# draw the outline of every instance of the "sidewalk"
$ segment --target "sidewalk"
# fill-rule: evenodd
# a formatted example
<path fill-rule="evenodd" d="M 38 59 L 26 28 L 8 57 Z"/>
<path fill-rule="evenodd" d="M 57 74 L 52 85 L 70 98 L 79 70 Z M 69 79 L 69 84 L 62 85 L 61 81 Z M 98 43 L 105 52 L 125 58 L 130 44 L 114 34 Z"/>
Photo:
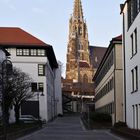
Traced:
<path fill-rule="evenodd" d="M 84 127 L 81 121 L 79 116 L 63 116 L 65 117 L 57 118 L 55 121 L 48 123 L 47 127 L 44 128 L 38 131 L 27 136 L 23 137 L 17 140 L 94 140 L 103 140 L 101 139 L 108 140 L 122 140 L 122 139 L 110 133 L 109 130 L 91 130 L 89 131 L 84 129 Z"/>

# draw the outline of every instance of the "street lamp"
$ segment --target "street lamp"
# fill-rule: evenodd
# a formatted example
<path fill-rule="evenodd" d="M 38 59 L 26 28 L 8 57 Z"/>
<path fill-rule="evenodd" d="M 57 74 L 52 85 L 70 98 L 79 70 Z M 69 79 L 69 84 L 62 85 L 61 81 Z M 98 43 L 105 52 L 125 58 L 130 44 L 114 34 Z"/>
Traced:
<path fill-rule="evenodd" d="M 39 103 L 40 105 L 39 99 L 40 101 L 39 97 L 41 96 L 45 96 L 43 92 L 44 92 L 43 85 L 43 83 L 39 83 L 33 82 L 35 83 L 31 83 L 32 92 L 35 92 L 37 97 L 38 103 L 38 114 L 37 112 L 38 116 L 37 114 L 38 119 L 40 119 L 40 106 Z"/>
<path fill-rule="evenodd" d="M 39 108 L 38 117 L 38 121 L 40 118 L 40 96 L 45 96 L 43 92 L 44 91 L 40 91 L 38 88 L 37 92 L 38 104 L 38 110 Z"/>
<path fill-rule="evenodd" d="M 5 104 L 6 99 L 5 101 L 6 94 L 5 96 L 5 90 L 7 82 L 8 76 L 10 76 L 12 73 L 13 65 L 12 67 L 12 62 L 11 61 L 6 59 L 7 60 L 4 60 L 1 64 L 1 78 L 2 92 L 2 116 L 3 124 L 4 136 L 4 140 L 8 139 L 7 138 L 6 133 L 7 117 L 5 107 L 6 107 Z"/>

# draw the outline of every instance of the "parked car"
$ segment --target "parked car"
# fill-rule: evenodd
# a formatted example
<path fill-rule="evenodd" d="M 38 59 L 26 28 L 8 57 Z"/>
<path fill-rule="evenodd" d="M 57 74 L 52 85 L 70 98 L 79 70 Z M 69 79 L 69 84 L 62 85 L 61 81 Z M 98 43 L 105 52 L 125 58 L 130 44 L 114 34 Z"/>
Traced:
<path fill-rule="evenodd" d="M 31 115 L 21 115 L 21 118 L 20 116 L 19 121 L 26 123 L 32 123 L 39 122 L 39 120 L 33 116 Z"/>

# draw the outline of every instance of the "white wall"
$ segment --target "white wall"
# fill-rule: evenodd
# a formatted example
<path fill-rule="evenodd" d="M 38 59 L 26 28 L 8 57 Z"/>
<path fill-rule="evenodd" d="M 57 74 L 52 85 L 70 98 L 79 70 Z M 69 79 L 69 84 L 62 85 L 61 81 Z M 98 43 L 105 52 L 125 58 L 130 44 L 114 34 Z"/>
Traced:
<path fill-rule="evenodd" d="M 58 62 L 58 67 L 59 65 L 58 69 L 55 70 L 55 86 L 56 84 L 55 89 L 55 98 L 56 112 L 57 116 L 59 114 L 63 114 L 62 107 L 62 95 L 61 80 L 61 68 L 62 66 L 60 62 Z"/>
<path fill-rule="evenodd" d="M 36 56 L 38 57 L 26 56 L 16 56 L 16 49 L 14 48 L 10 48 L 12 49 L 8 49 L 11 54 L 10 60 L 12 61 L 13 65 L 14 66 L 21 69 L 23 71 L 29 74 L 33 80 L 33 82 L 43 82 L 44 84 L 44 96 L 40 96 L 39 97 L 39 110 L 40 110 L 39 114 L 41 118 L 47 120 L 45 121 L 49 121 L 50 120 L 52 116 L 50 111 L 48 110 L 51 108 L 52 104 L 52 98 L 53 94 L 54 86 L 52 82 L 54 79 L 54 74 L 52 70 L 49 65 L 47 57 L 42 57 Z M 42 64 L 46 65 L 46 76 L 38 76 L 38 64 Z M 32 100 L 38 100 L 37 96 Z M 52 74 L 47 74 L 50 73 Z M 41 95 L 41 93 L 39 94 Z"/>
<path fill-rule="evenodd" d="M 138 14 L 136 18 L 128 30 L 127 21 L 127 5 L 126 3 L 124 10 L 123 9 L 125 25 L 124 27 L 125 35 L 124 33 L 125 41 L 124 39 L 125 47 L 125 61 L 126 65 L 125 67 L 126 77 L 125 81 L 126 85 L 126 120 L 127 124 L 130 128 L 134 128 L 133 113 L 133 105 L 139 105 L 140 103 L 140 70 L 140 13 Z M 132 85 L 131 70 L 134 69 L 135 66 L 138 66 L 138 91 L 133 93 L 131 93 L 132 91 Z M 131 37 L 130 37 L 133 32 L 137 27 L 137 36 L 138 34 L 137 40 L 138 38 L 137 45 L 137 54 L 132 58 L 130 57 L 132 57 L 131 53 L 132 55 L 131 41 Z M 139 123 L 140 121 L 140 115 L 139 117 Z M 139 128 L 140 130 L 140 127 Z"/>

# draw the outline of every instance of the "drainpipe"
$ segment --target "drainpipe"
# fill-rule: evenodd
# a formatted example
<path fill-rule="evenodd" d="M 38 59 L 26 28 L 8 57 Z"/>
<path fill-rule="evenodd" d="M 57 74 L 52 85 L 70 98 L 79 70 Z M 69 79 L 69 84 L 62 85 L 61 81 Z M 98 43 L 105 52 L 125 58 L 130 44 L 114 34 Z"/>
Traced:
<path fill-rule="evenodd" d="M 124 64 L 124 117 L 125 115 L 124 120 L 125 118 L 124 122 L 126 123 L 126 67 L 125 54 L 126 53 L 125 50 L 126 45 L 125 44 L 125 18 L 124 20 L 125 16 L 123 12 L 123 54 L 124 62 L 123 60 Z"/>

